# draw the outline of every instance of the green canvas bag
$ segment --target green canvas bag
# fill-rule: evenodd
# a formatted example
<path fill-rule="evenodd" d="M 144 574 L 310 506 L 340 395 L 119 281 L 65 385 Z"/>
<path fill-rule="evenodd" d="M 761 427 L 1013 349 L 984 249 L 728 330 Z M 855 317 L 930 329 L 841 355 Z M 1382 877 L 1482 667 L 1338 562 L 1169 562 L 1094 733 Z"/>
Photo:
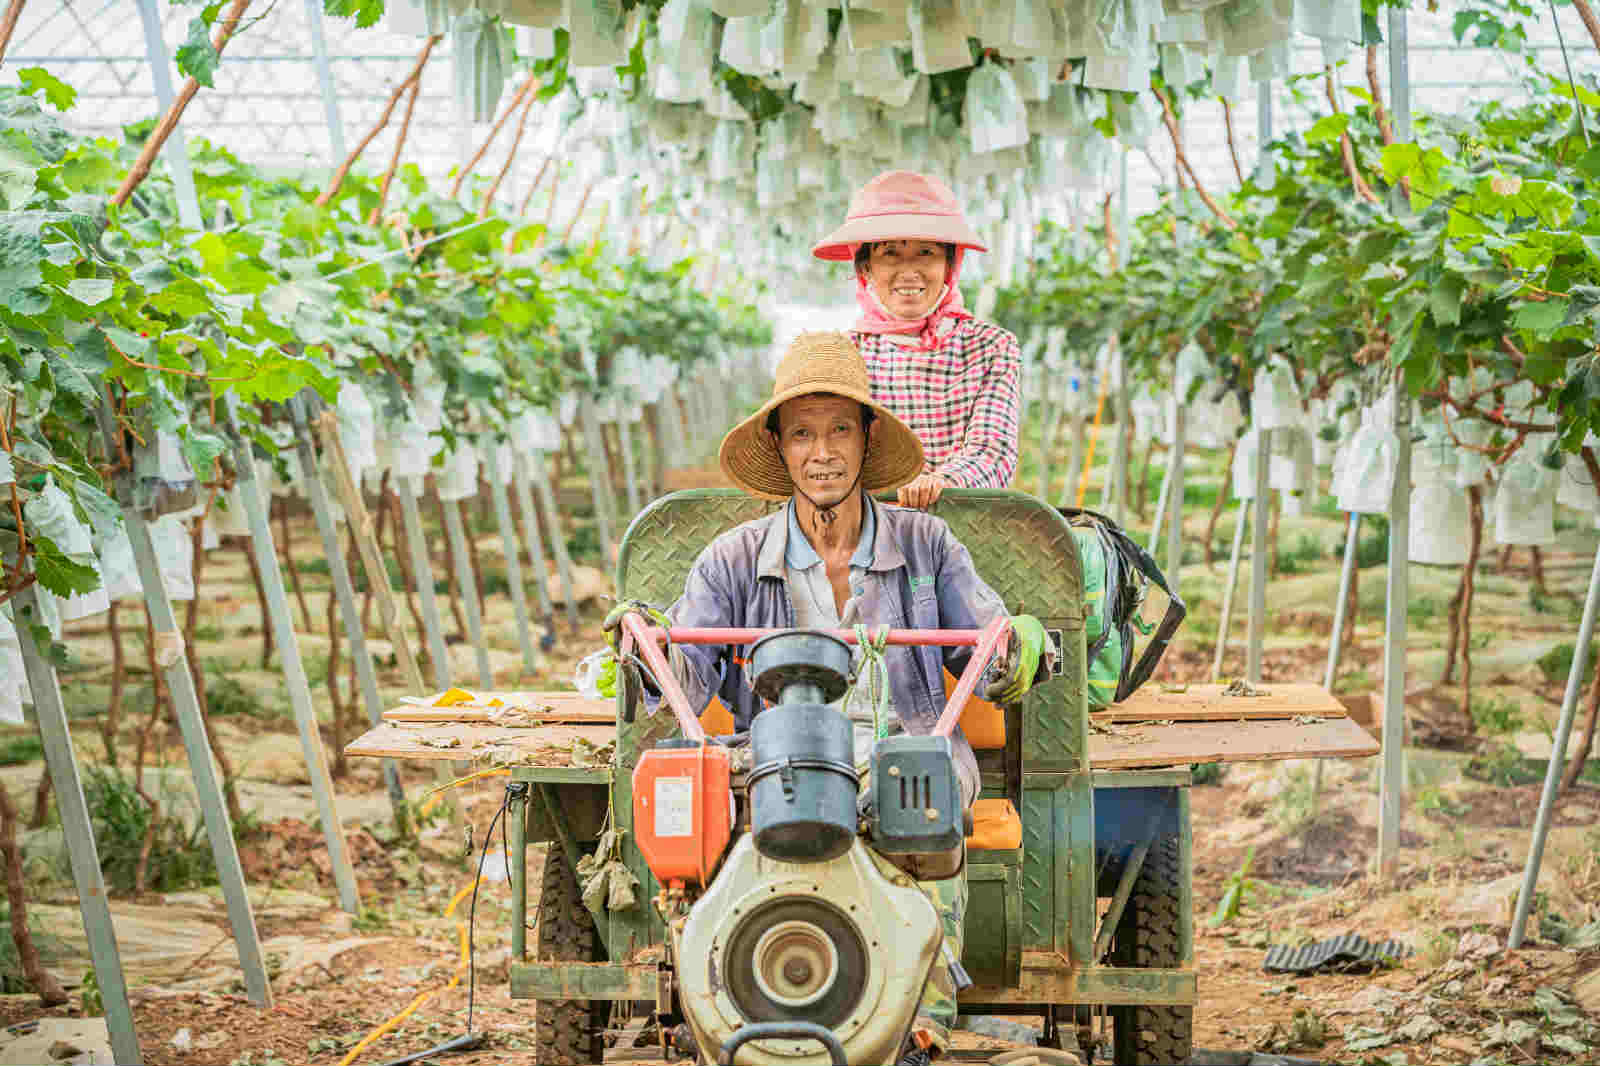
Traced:
<path fill-rule="evenodd" d="M 1186 614 L 1186 604 L 1173 593 L 1151 556 L 1110 519 L 1090 510 L 1060 508 L 1074 534 L 1082 564 L 1089 710 L 1098 710 L 1126 698 L 1150 677 Z M 1142 622 L 1140 612 L 1151 582 L 1168 594 L 1170 604 L 1160 622 L 1153 625 Z M 1135 630 L 1150 638 L 1138 660 L 1134 661 Z"/>

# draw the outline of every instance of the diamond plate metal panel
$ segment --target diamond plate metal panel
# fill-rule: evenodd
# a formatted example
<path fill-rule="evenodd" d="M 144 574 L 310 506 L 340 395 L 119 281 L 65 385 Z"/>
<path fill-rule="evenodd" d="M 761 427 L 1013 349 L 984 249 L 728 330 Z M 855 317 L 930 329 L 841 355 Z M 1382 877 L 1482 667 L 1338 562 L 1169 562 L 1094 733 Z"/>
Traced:
<path fill-rule="evenodd" d="M 1002 598 L 1012 613 L 1033 613 L 1052 628 L 1082 629 L 1081 568 L 1070 528 L 1056 510 L 1027 494 L 1007 490 L 948 490 L 931 512 L 944 520 L 973 556 L 976 570 Z M 698 553 L 719 533 L 769 512 L 779 505 L 759 500 L 729 488 L 680 491 L 656 501 L 636 518 L 625 535 L 618 559 L 618 586 L 626 596 L 664 604 L 676 599 Z"/>
<path fill-rule="evenodd" d="M 1053 875 L 1054 863 L 1053 788 L 1024 789 L 1022 796 L 1023 860 L 1021 871 L 1023 944 L 1028 950 L 1053 950 L 1055 946 L 1053 930 L 1055 887 Z"/>
<path fill-rule="evenodd" d="M 696 557 L 720 533 L 772 511 L 777 505 L 730 489 L 683 490 L 655 501 L 635 518 L 626 532 L 618 555 L 617 586 L 623 596 L 665 606 L 677 600 Z"/>
<path fill-rule="evenodd" d="M 1080 629 L 1062 631 L 1062 675 L 1035 687 L 1023 700 L 1023 764 L 1026 771 L 1078 771 L 1087 769 L 1086 741 L 1088 729 L 1084 631 Z"/>
<path fill-rule="evenodd" d="M 1002 597 L 1011 613 L 1036 615 L 1050 627 L 1081 629 L 1083 623 L 1081 566 L 1069 526 L 1059 512 L 1029 494 L 999 490 L 948 490 L 931 512 L 946 521 L 971 554 L 978 573 Z"/>

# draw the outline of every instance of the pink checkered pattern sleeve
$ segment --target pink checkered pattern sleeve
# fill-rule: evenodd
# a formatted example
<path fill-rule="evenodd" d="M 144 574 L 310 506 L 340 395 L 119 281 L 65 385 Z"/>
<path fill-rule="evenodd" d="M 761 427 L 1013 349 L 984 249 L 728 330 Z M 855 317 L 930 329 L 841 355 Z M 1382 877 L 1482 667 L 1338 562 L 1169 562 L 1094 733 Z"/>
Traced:
<path fill-rule="evenodd" d="M 955 486 L 1002 488 L 1010 483 L 1017 465 L 1020 357 L 1017 337 L 996 325 L 966 318 L 949 330 L 936 351 L 920 351 L 874 334 L 852 334 L 867 363 L 875 398 L 909 425 L 923 443 L 928 470 L 938 472 Z"/>

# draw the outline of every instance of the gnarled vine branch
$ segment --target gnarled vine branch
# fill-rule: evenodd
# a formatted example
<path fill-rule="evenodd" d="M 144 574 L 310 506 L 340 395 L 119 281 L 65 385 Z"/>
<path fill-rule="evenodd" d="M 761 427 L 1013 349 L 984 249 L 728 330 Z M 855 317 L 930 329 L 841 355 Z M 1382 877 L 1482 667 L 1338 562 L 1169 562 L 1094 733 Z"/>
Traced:
<path fill-rule="evenodd" d="M 10 0 L 4 15 L 0 20 L 0 63 L 2 63 L 11 38 L 27 0 Z"/>
<path fill-rule="evenodd" d="M 511 145 L 504 162 L 483 197 L 477 217 L 481 219 L 487 217 L 495 196 L 516 159 L 533 103 L 537 98 L 535 78 L 530 78 L 522 91 L 525 98 L 520 116 Z"/>
<path fill-rule="evenodd" d="M 198 92 L 200 85 L 196 78 L 192 76 L 187 79 L 182 88 L 145 143 L 133 166 L 111 198 L 111 203 L 119 207 L 125 204 L 135 190 L 147 176 L 156 157 L 177 126 L 188 104 Z M 237 27 L 251 0 L 234 0 L 227 12 L 217 24 L 212 43 L 213 49 L 220 55 Z"/>
<path fill-rule="evenodd" d="M 1183 148 L 1181 137 L 1169 98 L 1162 89 L 1154 87 L 1153 91 L 1161 102 L 1163 110 L 1163 119 L 1174 147 L 1177 163 L 1180 169 L 1187 172 L 1196 192 L 1207 207 L 1229 230 L 1237 230 L 1238 224 L 1207 191 L 1189 162 Z"/>
<path fill-rule="evenodd" d="M 536 87 L 537 79 L 531 74 L 523 83 L 505 109 L 496 120 L 484 140 L 478 147 L 474 153 L 459 170 L 451 186 L 450 195 L 452 199 L 458 195 L 466 178 L 482 159 L 510 117 L 523 102 L 525 97 Z"/>
<path fill-rule="evenodd" d="M 328 187 L 315 201 L 318 206 L 326 206 L 338 193 L 350 169 L 377 135 L 385 128 L 401 96 L 415 83 L 419 82 L 422 71 L 435 45 L 442 39 L 442 35 L 433 35 L 426 40 L 410 72 L 392 91 L 377 121 L 341 164 L 331 179 Z"/>
<path fill-rule="evenodd" d="M 1376 203 L 1380 200 L 1361 173 L 1355 155 L 1353 143 L 1348 130 L 1340 133 L 1341 156 L 1346 173 L 1356 194 L 1362 199 L 1370 203 Z M 1324 68 L 1324 82 L 1326 94 L 1333 114 L 1342 114 L 1335 86 L 1334 68 L 1330 64 Z"/>

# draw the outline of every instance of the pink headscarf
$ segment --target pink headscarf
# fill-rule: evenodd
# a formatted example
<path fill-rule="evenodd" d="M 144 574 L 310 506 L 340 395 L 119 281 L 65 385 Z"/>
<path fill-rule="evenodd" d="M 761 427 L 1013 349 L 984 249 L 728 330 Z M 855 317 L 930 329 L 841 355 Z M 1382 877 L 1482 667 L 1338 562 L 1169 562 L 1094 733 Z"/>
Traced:
<path fill-rule="evenodd" d="M 924 316 L 913 319 L 900 318 L 889 313 L 873 290 L 865 273 L 858 270 L 856 277 L 856 301 L 862 313 L 852 328 L 856 333 L 917 335 L 916 351 L 934 351 L 940 343 L 943 323 L 974 318 L 965 308 L 958 282 L 965 248 L 957 246 L 945 280 L 945 291 L 936 305 Z M 856 243 L 850 248 L 852 261 L 861 245 Z"/>

